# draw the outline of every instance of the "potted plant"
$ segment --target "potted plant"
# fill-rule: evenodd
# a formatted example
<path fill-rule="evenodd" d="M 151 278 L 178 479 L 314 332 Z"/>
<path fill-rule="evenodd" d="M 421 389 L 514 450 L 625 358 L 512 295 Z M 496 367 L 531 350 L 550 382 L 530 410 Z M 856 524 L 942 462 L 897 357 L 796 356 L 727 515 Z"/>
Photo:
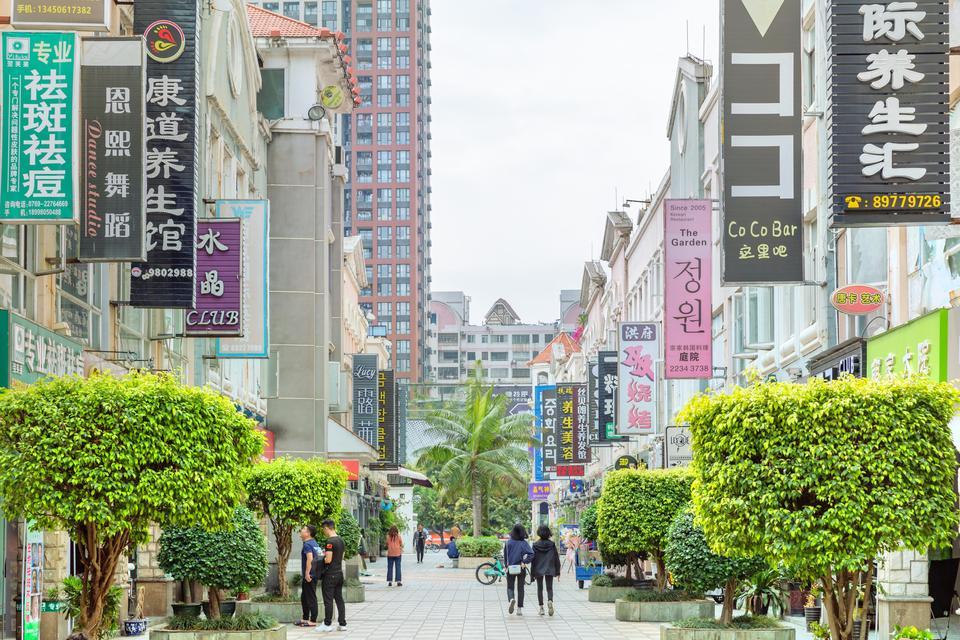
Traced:
<path fill-rule="evenodd" d="M 929 630 L 921 630 L 914 626 L 908 626 L 904 627 L 897 625 L 895 629 L 891 640 L 934 640 L 934 634 Z"/>
<path fill-rule="evenodd" d="M 237 602 L 246 601 L 250 601 L 250 587 L 243 585 L 234 590 L 231 595 Z"/>
<path fill-rule="evenodd" d="M 123 621 L 123 634 L 126 636 L 138 636 L 142 635 L 146 632 L 148 621 L 143 615 L 143 611 L 145 588 L 141 586 L 136 589 L 136 600 L 135 611 L 131 613 L 131 617 Z"/>
<path fill-rule="evenodd" d="M 807 632 L 812 632 L 812 625 L 820 621 L 822 613 L 822 608 L 818 603 L 818 599 L 822 590 L 818 584 L 813 584 L 807 595 L 804 607 L 804 615 L 806 623 Z"/>
<path fill-rule="evenodd" d="M 160 538 L 159 564 L 161 568 L 176 579 L 196 581 L 208 587 L 209 598 L 204 609 L 208 618 L 214 619 L 223 615 L 229 617 L 234 614 L 236 601 L 223 601 L 221 591 L 261 584 L 267 573 L 266 544 L 258 523 L 251 511 L 241 506 L 235 509 L 231 529 L 220 531 L 206 531 L 198 527 L 165 529 Z"/>
<path fill-rule="evenodd" d="M 784 600 L 786 593 L 781 585 L 782 577 L 778 571 L 772 568 L 760 571 L 753 575 L 740 591 L 737 599 L 739 607 L 747 609 L 751 614 L 765 616 L 769 614 L 775 617 L 782 616 L 784 609 Z"/>

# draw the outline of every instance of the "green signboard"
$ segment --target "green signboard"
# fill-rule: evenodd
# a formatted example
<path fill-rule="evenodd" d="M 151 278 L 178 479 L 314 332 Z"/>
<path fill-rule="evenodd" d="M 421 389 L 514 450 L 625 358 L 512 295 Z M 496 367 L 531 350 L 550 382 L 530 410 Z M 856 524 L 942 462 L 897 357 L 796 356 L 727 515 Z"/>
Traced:
<path fill-rule="evenodd" d="M 927 376 L 937 381 L 946 381 L 954 378 L 957 360 L 956 347 L 950 339 L 950 335 L 956 335 L 959 309 L 940 309 L 869 339 L 867 343 L 867 377 L 872 379 L 894 376 L 918 374 Z"/>
<path fill-rule="evenodd" d="M 0 364 L 0 379 L 0 386 L 9 388 L 14 381 L 26 384 L 31 384 L 48 376 L 57 377 L 74 374 L 82 375 L 84 369 L 82 345 L 37 325 L 7 310 L 0 310 Z"/>
<path fill-rule="evenodd" d="M 77 33 L 4 31 L 0 35 L 0 81 L 2 85 L 2 110 L 0 120 L 0 223 L 68 223 L 77 219 L 78 205 L 77 155 L 79 92 L 78 38 Z M 105 131 L 107 148 L 118 157 L 131 154 L 130 139 L 121 132 Z"/>

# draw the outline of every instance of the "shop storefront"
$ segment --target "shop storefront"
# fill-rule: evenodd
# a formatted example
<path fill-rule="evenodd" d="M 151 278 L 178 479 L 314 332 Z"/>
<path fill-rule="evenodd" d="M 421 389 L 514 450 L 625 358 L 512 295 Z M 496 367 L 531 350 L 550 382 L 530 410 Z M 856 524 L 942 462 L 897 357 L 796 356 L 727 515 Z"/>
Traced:
<path fill-rule="evenodd" d="M 867 360 L 867 341 L 859 337 L 848 340 L 818 354 L 808 360 L 807 366 L 809 373 L 809 378 L 822 378 L 826 380 L 835 380 L 847 374 L 857 377 L 866 377 L 865 364 Z"/>
<path fill-rule="evenodd" d="M 65 578 L 70 567 L 48 567 L 44 557 L 46 548 L 63 546 L 65 536 L 27 530 L 23 523 L 8 522 L 0 517 L 0 559 L 3 569 L 0 579 L 0 637 L 34 640 L 42 636 L 40 602 L 42 593 Z M 0 386 L 29 385 L 49 376 L 84 375 L 84 357 L 82 345 L 70 339 L 40 326 L 7 310 L 0 309 Z M 23 571 L 23 560 L 28 561 L 32 567 L 27 573 Z M 29 596 L 25 607 L 22 594 L 26 592 Z M 58 552 L 56 556 L 66 558 L 68 554 Z"/>

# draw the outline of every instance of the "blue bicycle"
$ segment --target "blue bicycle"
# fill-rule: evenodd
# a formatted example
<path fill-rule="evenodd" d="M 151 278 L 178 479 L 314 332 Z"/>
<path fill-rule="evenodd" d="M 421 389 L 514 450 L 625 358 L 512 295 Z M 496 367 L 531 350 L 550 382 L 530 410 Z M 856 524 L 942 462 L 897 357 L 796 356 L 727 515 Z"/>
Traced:
<path fill-rule="evenodd" d="M 503 563 L 503 559 L 502 554 L 492 557 L 492 561 L 483 563 L 476 568 L 475 574 L 476 578 L 481 584 L 488 585 L 494 584 L 507 575 L 507 571 Z M 528 569 L 525 580 L 526 584 L 533 584 L 534 578 Z"/>

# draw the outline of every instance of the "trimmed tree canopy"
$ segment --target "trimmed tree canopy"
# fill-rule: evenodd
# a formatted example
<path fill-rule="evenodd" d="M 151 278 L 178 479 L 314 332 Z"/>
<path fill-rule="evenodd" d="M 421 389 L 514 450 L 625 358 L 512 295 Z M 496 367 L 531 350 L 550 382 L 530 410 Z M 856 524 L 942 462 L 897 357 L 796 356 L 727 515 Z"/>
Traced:
<path fill-rule="evenodd" d="M 666 566 L 671 575 L 675 585 L 691 593 L 702 593 L 723 587 L 731 580 L 742 580 L 766 568 L 766 563 L 760 558 L 734 558 L 717 555 L 711 551 L 701 528 L 695 524 L 692 510 L 686 509 L 677 516 L 668 530 L 665 557 Z"/>
<path fill-rule="evenodd" d="M 583 511 L 580 516 L 580 532 L 584 539 L 592 541 L 596 541 L 598 537 L 597 520 L 597 504 L 595 501 Z"/>
<path fill-rule="evenodd" d="M 766 383 L 747 388 L 735 388 L 729 394 L 694 397 L 680 417 L 689 423 L 693 434 L 694 501 L 698 520 L 716 552 L 731 555 L 765 557 L 771 565 L 786 564 L 805 575 L 817 576 L 834 569 L 860 570 L 868 560 L 902 546 L 914 549 L 949 546 L 957 527 L 954 491 L 956 456 L 948 424 L 955 413 L 959 395 L 951 385 L 922 379 L 875 381 L 848 377 L 830 383 L 815 379 L 806 384 Z"/>
<path fill-rule="evenodd" d="M 605 478 L 601 497 L 597 504 L 597 517 L 598 541 L 605 552 L 613 554 L 638 554 L 645 551 L 655 555 L 661 555 L 665 542 L 667 530 L 677 513 L 690 502 L 691 475 L 684 470 L 634 470 L 626 469 L 610 472 Z"/>
<path fill-rule="evenodd" d="M 147 541 L 149 525 L 219 527 L 229 524 L 235 505 L 244 498 L 241 477 L 263 449 L 263 437 L 254 431 L 254 422 L 239 413 L 230 401 L 209 389 L 182 385 L 170 374 L 132 373 L 119 378 L 106 375 L 49 379 L 27 387 L 6 391 L 0 395 L 0 503 L 9 518 L 23 517 L 36 522 L 39 528 L 66 530 L 76 544 L 84 569 L 82 577 L 82 610 L 77 624 L 90 638 L 99 636 L 105 603 L 120 558 L 129 545 Z"/>
<path fill-rule="evenodd" d="M 197 527 L 179 529 L 173 528 L 164 530 L 160 538 L 159 565 L 165 572 L 176 579 L 196 581 L 211 587 L 234 590 L 247 589 L 259 586 L 267 575 L 267 554 L 264 536 L 252 512 L 244 506 L 235 508 L 231 528 L 219 531 L 206 531 Z"/>
<path fill-rule="evenodd" d="M 247 476 L 246 485 L 251 506 L 276 523 L 292 526 L 311 524 L 318 525 L 325 518 L 337 519 L 340 513 L 341 503 L 347 480 L 347 472 L 339 462 L 328 462 L 318 459 L 296 459 L 278 458 L 270 462 L 257 464 Z"/>

